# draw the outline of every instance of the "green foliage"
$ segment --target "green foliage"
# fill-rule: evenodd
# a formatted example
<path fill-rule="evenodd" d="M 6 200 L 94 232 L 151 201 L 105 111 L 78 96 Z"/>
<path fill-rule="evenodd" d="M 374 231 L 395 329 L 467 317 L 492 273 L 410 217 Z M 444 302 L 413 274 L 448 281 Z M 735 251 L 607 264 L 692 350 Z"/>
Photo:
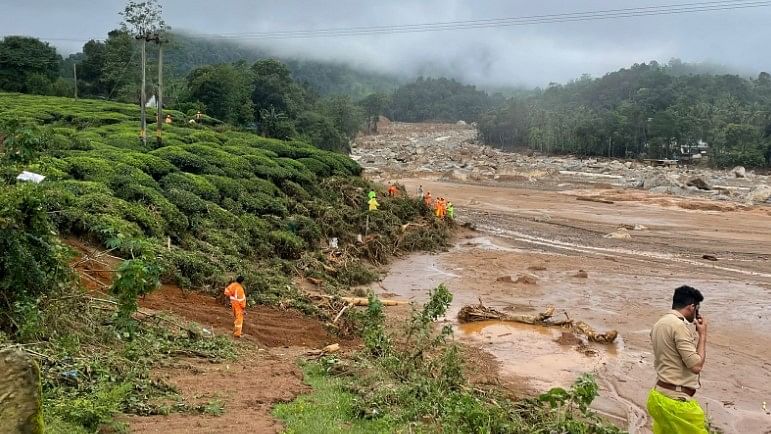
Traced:
<path fill-rule="evenodd" d="M 299 259 L 302 253 L 305 249 L 305 243 L 302 238 L 290 232 L 281 230 L 270 231 L 268 237 L 270 242 L 273 246 L 276 254 L 280 257 L 286 259 Z"/>
<path fill-rule="evenodd" d="M 21 92 L 41 94 L 50 94 L 52 86 L 58 75 L 58 63 L 61 59 L 54 48 L 47 43 L 35 38 L 20 36 L 6 36 L 0 42 L 0 91 L 13 92 Z"/>
<path fill-rule="evenodd" d="M 20 333 L 24 339 L 34 336 L 34 329 L 24 328 L 29 326 L 28 320 L 36 318 L 35 303 L 38 297 L 67 287 L 71 282 L 72 276 L 66 264 L 69 252 L 57 239 L 55 229 L 49 220 L 44 207 L 44 197 L 36 186 L 25 185 L 14 188 L 3 187 L 0 183 L 0 249 L 3 253 L 0 257 L 0 305 L 3 311 L 10 314 L 0 316 L 0 330 Z"/>
<path fill-rule="evenodd" d="M 407 122 L 440 121 L 454 122 L 460 120 L 471 122 L 477 120 L 483 112 L 491 108 L 493 103 L 486 93 L 470 85 L 464 85 L 454 80 L 445 78 L 426 78 L 420 77 L 415 82 L 403 85 L 394 91 L 386 111 L 389 118 L 393 120 Z M 378 102 L 369 101 L 372 116 L 378 107 Z"/>
<path fill-rule="evenodd" d="M 119 307 L 118 314 L 118 319 L 125 324 L 130 324 L 132 319 L 131 316 L 138 310 L 138 297 L 148 294 L 159 286 L 160 282 L 160 268 L 154 262 L 144 259 L 132 259 L 122 263 L 119 269 L 111 287 L 110 292 L 117 297 Z"/>
<path fill-rule="evenodd" d="M 33 125 L 21 125 L 18 120 L 12 119 L 0 120 L 0 131 L 3 132 L 2 149 L 2 154 L 0 154 L 0 163 L 4 162 L 13 163 L 26 163 L 38 156 L 46 147 L 47 143 L 51 138 L 50 132 Z"/>
<path fill-rule="evenodd" d="M 292 403 L 278 406 L 273 414 L 283 419 L 289 432 L 339 432 L 360 427 L 380 432 L 414 431 L 418 432 L 555 433 L 591 433 L 618 434 L 620 430 L 601 421 L 588 407 L 599 391 L 592 375 L 583 374 L 569 390 L 559 388 L 553 389 L 537 398 L 513 402 L 496 391 L 469 387 L 463 373 L 463 364 L 458 345 L 446 343 L 452 329 L 436 330 L 435 321 L 444 315 L 453 297 L 443 285 L 435 289 L 422 309 L 415 309 L 402 334 L 390 336 L 385 331 L 382 303 L 370 294 L 368 308 L 361 318 L 365 351 L 351 360 L 341 361 L 330 356 L 305 366 L 306 380 L 315 388 L 313 393 L 299 398 Z"/>
<path fill-rule="evenodd" d="M 254 110 L 251 98 L 252 91 L 251 74 L 244 64 L 229 65 L 224 63 L 217 65 L 209 65 L 193 70 L 188 77 L 187 82 L 189 96 L 191 100 L 202 104 L 207 114 L 223 121 L 236 125 L 247 125 L 252 123 L 254 119 Z"/>

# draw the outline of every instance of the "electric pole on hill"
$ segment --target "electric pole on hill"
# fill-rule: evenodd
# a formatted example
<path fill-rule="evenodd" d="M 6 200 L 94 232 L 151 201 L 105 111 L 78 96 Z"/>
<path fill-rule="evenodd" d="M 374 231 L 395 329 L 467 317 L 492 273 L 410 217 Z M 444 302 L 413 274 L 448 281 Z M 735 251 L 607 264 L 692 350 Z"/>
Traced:
<path fill-rule="evenodd" d="M 74 97 L 77 101 L 78 97 L 78 90 L 77 71 L 77 64 L 73 62 L 73 67 L 74 85 L 75 83 L 74 90 Z"/>
<path fill-rule="evenodd" d="M 162 142 L 162 129 L 164 121 L 163 116 L 163 42 L 161 34 L 157 34 L 155 39 L 158 46 L 158 79 L 157 102 L 156 139 L 159 144 Z"/>
<path fill-rule="evenodd" d="M 147 144 L 146 135 L 146 49 L 147 35 L 138 35 L 137 38 L 141 40 L 141 78 L 140 101 L 141 110 L 140 137 L 143 145 Z"/>
<path fill-rule="evenodd" d="M 146 45 L 152 36 L 156 35 L 166 28 L 166 25 L 162 18 L 162 7 L 158 0 L 128 0 L 125 9 L 120 14 L 124 19 L 121 25 L 123 30 L 134 34 L 136 39 L 141 41 L 141 78 L 140 101 L 141 118 L 140 137 L 144 146 L 147 142 L 146 129 L 147 125 L 146 112 Z"/>

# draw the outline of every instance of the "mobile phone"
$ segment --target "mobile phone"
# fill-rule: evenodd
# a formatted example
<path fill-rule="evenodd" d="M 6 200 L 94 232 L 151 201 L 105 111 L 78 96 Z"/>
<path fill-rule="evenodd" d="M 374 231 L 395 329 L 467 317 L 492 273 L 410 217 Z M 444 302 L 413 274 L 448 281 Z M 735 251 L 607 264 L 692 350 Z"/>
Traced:
<path fill-rule="evenodd" d="M 695 319 L 697 319 L 697 320 L 701 318 L 699 311 L 699 307 L 698 304 L 695 308 Z"/>

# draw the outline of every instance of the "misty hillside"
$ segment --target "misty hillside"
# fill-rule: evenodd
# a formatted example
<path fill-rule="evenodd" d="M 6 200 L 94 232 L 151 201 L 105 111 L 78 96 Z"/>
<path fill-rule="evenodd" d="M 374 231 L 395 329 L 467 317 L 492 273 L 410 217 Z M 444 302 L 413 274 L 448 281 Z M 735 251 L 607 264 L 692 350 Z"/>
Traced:
<path fill-rule="evenodd" d="M 295 81 L 306 84 L 314 91 L 323 96 L 335 94 L 348 95 L 357 100 L 373 92 L 390 92 L 401 83 L 396 76 L 364 70 L 336 61 L 319 61 L 293 58 L 289 56 L 283 56 L 257 46 L 250 46 L 227 40 L 208 39 L 183 33 L 173 33 L 169 35 L 170 42 L 164 52 L 164 68 L 171 77 L 184 78 L 194 69 L 207 65 L 234 63 L 242 61 L 251 64 L 260 59 L 273 58 L 279 59 L 288 66 Z M 83 59 L 84 53 L 80 52 L 69 56 L 62 68 L 63 74 L 71 78 L 72 62 L 77 62 Z M 152 65 L 157 56 L 152 49 L 147 54 Z M 113 31 L 103 44 L 110 44 L 110 40 L 120 33 Z"/>

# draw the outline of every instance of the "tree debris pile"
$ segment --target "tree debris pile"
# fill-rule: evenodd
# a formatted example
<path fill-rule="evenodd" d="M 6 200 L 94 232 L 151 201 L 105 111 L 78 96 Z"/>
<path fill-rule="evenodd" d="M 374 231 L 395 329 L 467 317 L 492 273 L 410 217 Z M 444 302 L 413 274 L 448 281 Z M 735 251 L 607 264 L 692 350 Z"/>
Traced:
<path fill-rule="evenodd" d="M 556 310 L 554 306 L 547 307 L 546 310 L 536 315 L 520 314 L 505 314 L 490 307 L 484 306 L 481 301 L 478 305 L 467 305 L 462 308 L 458 314 L 458 320 L 462 323 L 491 320 L 516 322 L 525 324 L 567 328 L 575 333 L 586 336 L 589 341 L 608 344 L 614 342 L 618 335 L 617 330 L 610 330 L 604 333 L 600 333 L 596 331 L 589 325 L 582 321 L 577 321 L 570 319 L 566 311 L 564 320 L 553 318 Z"/>

